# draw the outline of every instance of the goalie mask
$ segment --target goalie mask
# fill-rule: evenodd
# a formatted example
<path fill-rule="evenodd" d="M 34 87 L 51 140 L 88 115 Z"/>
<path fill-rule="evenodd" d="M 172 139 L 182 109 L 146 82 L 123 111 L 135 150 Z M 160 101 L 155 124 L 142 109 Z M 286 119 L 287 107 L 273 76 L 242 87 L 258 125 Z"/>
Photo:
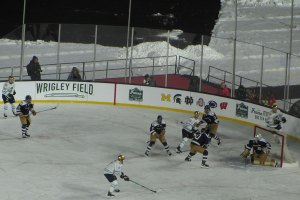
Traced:
<path fill-rule="evenodd" d="M 122 164 L 125 159 L 125 156 L 120 154 L 120 156 L 119 154 L 117 160 L 121 162 Z"/>
<path fill-rule="evenodd" d="M 257 133 L 259 134 L 256 134 L 255 138 L 258 140 L 259 140 L 263 139 L 261 134 Z"/>

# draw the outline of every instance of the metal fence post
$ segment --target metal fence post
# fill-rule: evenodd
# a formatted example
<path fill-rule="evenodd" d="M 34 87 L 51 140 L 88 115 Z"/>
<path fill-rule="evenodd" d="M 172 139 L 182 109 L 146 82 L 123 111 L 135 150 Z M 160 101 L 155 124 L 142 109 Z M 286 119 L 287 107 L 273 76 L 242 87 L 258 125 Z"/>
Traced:
<path fill-rule="evenodd" d="M 133 74 L 132 69 L 132 64 L 133 50 L 133 43 L 134 31 L 134 27 L 132 27 L 131 38 L 131 51 L 129 63 L 129 84 L 131 84 L 131 79 Z"/>
<path fill-rule="evenodd" d="M 260 83 L 259 98 L 259 103 L 262 104 L 262 89 L 263 75 L 264 59 L 264 46 L 262 46 L 262 50 L 261 61 L 260 78 Z"/>
<path fill-rule="evenodd" d="M 60 63 L 60 51 L 61 35 L 61 24 L 59 24 L 58 31 L 58 36 L 57 51 L 57 67 L 56 71 L 59 72 L 61 66 Z M 56 79 L 60 79 L 60 75 L 59 77 L 57 73 L 56 78 Z"/>
<path fill-rule="evenodd" d="M 201 54 L 200 67 L 199 82 L 199 91 L 202 92 L 202 81 L 203 65 L 203 56 L 204 54 L 203 49 L 204 51 L 203 45 L 204 41 L 204 37 L 205 36 L 201 35 Z"/>
<path fill-rule="evenodd" d="M 166 63 L 167 67 L 165 77 L 165 87 L 169 86 L 168 85 L 168 73 L 169 59 L 169 46 L 170 36 L 170 32 L 168 29 L 167 47 L 167 54 Z"/>
<path fill-rule="evenodd" d="M 94 44 L 94 51 L 93 66 L 93 71 L 92 80 L 95 81 L 95 70 L 96 66 L 94 65 L 96 65 L 95 61 L 96 63 L 97 48 L 97 37 L 98 33 L 97 35 L 98 29 L 98 25 L 96 25 L 95 28 L 95 34 L 94 39 L 95 37 Z"/>

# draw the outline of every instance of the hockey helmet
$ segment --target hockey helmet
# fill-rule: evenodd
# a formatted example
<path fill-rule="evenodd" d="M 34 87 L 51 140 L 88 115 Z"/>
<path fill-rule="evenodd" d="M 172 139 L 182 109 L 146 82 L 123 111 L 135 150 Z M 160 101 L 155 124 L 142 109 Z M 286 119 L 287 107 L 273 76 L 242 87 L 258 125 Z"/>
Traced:
<path fill-rule="evenodd" d="M 32 100 L 32 97 L 30 95 L 26 95 L 25 100 Z"/>
<path fill-rule="evenodd" d="M 207 104 L 204 108 L 205 113 L 208 113 L 210 110 L 210 106 L 208 105 Z"/>
<path fill-rule="evenodd" d="M 160 123 L 162 122 L 162 117 L 163 116 L 159 115 L 157 117 L 157 122 Z"/>
<path fill-rule="evenodd" d="M 258 140 L 262 139 L 262 135 L 259 133 L 255 135 L 255 138 Z"/>
<path fill-rule="evenodd" d="M 121 154 L 119 156 L 118 154 L 117 160 L 121 162 L 123 162 L 125 160 L 125 156 Z"/>
<path fill-rule="evenodd" d="M 197 118 L 200 116 L 200 112 L 199 111 L 195 111 L 194 113 L 194 117 Z"/>
<path fill-rule="evenodd" d="M 12 84 L 15 80 L 14 76 L 9 76 L 8 79 L 9 83 Z"/>

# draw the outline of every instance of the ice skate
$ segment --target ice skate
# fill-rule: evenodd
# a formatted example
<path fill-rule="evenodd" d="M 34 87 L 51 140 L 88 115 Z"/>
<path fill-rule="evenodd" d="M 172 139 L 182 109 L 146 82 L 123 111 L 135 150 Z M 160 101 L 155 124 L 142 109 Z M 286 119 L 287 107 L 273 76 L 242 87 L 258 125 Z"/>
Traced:
<path fill-rule="evenodd" d="M 186 161 L 191 162 L 191 158 L 190 157 L 186 157 L 185 160 Z"/>
<path fill-rule="evenodd" d="M 179 153 L 183 153 L 182 152 L 179 146 L 178 146 L 175 151 L 177 152 L 175 153 L 181 154 Z"/>
<path fill-rule="evenodd" d="M 22 136 L 24 138 L 30 137 L 31 136 L 27 133 L 23 133 Z"/>
<path fill-rule="evenodd" d="M 207 162 L 202 162 L 201 167 L 202 168 L 207 168 L 205 169 L 209 168 L 209 165 L 205 163 Z"/>
<path fill-rule="evenodd" d="M 110 197 L 115 197 L 115 195 L 110 192 L 108 192 L 107 196 Z"/>

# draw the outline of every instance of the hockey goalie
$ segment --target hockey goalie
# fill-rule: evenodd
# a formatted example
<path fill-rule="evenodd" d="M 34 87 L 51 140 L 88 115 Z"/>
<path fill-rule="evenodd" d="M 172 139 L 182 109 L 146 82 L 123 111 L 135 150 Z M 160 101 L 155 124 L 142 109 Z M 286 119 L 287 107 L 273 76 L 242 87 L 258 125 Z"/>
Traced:
<path fill-rule="evenodd" d="M 251 159 L 251 163 L 255 165 L 271 166 L 276 167 L 278 165 L 276 160 L 268 158 L 271 150 L 271 144 L 262 137 L 261 134 L 257 134 L 253 139 L 249 140 L 248 144 L 245 145 L 245 147 L 244 151 L 243 151 L 240 156 L 245 159 L 249 156 L 249 154 Z M 254 152 L 250 155 L 251 149 Z"/>

